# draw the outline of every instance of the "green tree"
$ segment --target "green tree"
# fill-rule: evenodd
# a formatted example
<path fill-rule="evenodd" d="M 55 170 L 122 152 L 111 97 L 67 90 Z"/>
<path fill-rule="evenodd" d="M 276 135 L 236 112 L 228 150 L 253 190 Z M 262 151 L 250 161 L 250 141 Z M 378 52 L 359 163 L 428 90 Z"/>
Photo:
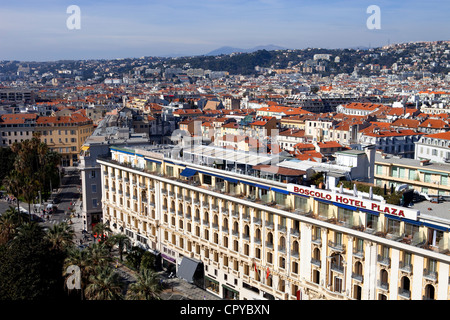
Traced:
<path fill-rule="evenodd" d="M 118 249 L 119 253 L 120 261 L 123 261 L 123 254 L 124 248 L 125 248 L 131 244 L 129 238 L 125 234 L 121 233 L 117 234 L 115 234 L 109 237 L 107 241 L 112 245 L 110 246 L 118 245 Z"/>
<path fill-rule="evenodd" d="M 15 207 L 9 207 L 0 217 L 0 245 L 8 243 L 9 241 L 13 239 L 16 232 L 16 229 L 19 225 L 19 215 Z"/>
<path fill-rule="evenodd" d="M 126 259 L 127 265 L 136 270 L 139 270 L 141 262 L 142 257 L 144 254 L 145 250 L 139 247 L 135 246 L 134 246 L 129 250 L 128 249 Z"/>
<path fill-rule="evenodd" d="M 100 222 L 94 226 L 93 231 L 98 236 L 100 237 L 101 241 L 105 241 L 107 232 L 111 232 L 110 228 L 105 224 Z"/>
<path fill-rule="evenodd" d="M 58 252 L 50 250 L 50 245 L 44 238 L 44 232 L 40 226 L 34 222 L 26 222 L 17 226 L 14 237 L 6 244 L 0 245 L 0 300 L 55 300 L 64 298 L 63 290 L 63 283 L 64 279 L 61 274 L 63 260 L 63 256 Z"/>
<path fill-rule="evenodd" d="M 92 300 L 119 300 L 123 299 L 122 292 L 122 284 L 120 280 L 120 276 L 114 271 L 114 269 L 108 266 L 104 267 L 99 267 L 99 266 L 95 268 L 95 272 L 89 278 L 89 283 L 86 288 L 86 298 Z"/>
<path fill-rule="evenodd" d="M 75 234 L 74 229 L 65 222 L 53 225 L 47 232 L 46 236 L 47 240 L 51 243 L 52 249 L 61 251 L 73 245 L 73 241 Z"/>
<path fill-rule="evenodd" d="M 159 294 L 160 294 L 162 290 L 159 277 L 157 273 L 150 269 L 142 269 L 137 276 L 137 282 L 130 284 L 128 298 L 131 300 L 159 300 L 160 298 Z"/>
<path fill-rule="evenodd" d="M 3 183 L 8 193 L 13 195 L 17 200 L 21 194 L 21 189 L 22 185 L 21 176 L 18 171 L 14 170 L 12 170 L 7 177 L 4 178 Z M 17 201 L 17 210 L 18 214 L 20 212 L 20 208 L 19 201 Z"/>

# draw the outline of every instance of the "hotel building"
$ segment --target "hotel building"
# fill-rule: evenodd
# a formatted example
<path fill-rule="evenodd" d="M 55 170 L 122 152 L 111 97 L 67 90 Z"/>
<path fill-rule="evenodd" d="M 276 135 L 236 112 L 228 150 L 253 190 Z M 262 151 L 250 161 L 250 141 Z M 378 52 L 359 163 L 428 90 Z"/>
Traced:
<path fill-rule="evenodd" d="M 126 233 L 133 243 L 154 252 L 165 267 L 174 269 L 179 277 L 201 284 L 207 290 L 224 299 L 271 299 L 294 300 L 323 299 L 354 300 L 396 300 L 449 299 L 449 239 L 450 219 L 433 216 L 418 207 L 407 208 L 388 204 L 378 197 L 333 187 L 327 190 L 303 185 L 304 171 L 298 170 L 295 175 L 283 175 L 285 171 L 267 170 L 265 175 L 256 169 L 262 166 L 276 168 L 278 159 L 272 155 L 263 155 L 205 146 L 195 146 L 181 150 L 173 146 L 138 146 L 134 147 L 110 147 L 111 157 L 98 159 L 101 169 L 103 222 L 115 233 Z"/>

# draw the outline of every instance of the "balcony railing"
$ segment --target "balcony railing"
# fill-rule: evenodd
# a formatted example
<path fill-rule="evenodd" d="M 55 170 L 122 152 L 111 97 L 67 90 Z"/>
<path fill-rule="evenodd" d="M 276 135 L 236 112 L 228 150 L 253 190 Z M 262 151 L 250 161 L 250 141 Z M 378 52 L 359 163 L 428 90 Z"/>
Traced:
<path fill-rule="evenodd" d="M 411 297 L 411 291 L 403 288 L 399 288 L 398 291 L 399 296 L 404 297 L 402 298 L 410 299 Z"/>
<path fill-rule="evenodd" d="M 336 271 L 340 273 L 344 273 L 344 269 L 343 265 L 334 263 L 331 263 L 331 270 Z"/>
<path fill-rule="evenodd" d="M 388 291 L 389 289 L 389 283 L 379 280 L 377 280 L 377 287 L 383 290 Z"/>
<path fill-rule="evenodd" d="M 337 242 L 329 241 L 328 244 L 329 247 L 337 251 L 341 251 L 341 252 L 345 250 L 345 245 L 341 243 Z"/>
<path fill-rule="evenodd" d="M 431 280 L 436 281 L 438 277 L 438 272 L 432 270 L 424 269 L 424 270 L 423 274 L 424 278 Z"/>
<path fill-rule="evenodd" d="M 411 273 L 412 269 L 412 267 L 411 263 L 406 263 L 402 261 L 400 261 L 399 266 L 399 270 L 406 272 Z"/>
<path fill-rule="evenodd" d="M 377 262 L 386 266 L 390 266 L 391 260 L 389 257 L 386 257 L 382 255 L 378 255 L 377 258 Z"/>
<path fill-rule="evenodd" d="M 352 278 L 360 282 L 363 282 L 363 275 L 361 274 L 352 272 Z"/>
<path fill-rule="evenodd" d="M 311 264 L 315 265 L 319 267 L 321 266 L 321 261 L 317 259 L 311 258 Z"/>

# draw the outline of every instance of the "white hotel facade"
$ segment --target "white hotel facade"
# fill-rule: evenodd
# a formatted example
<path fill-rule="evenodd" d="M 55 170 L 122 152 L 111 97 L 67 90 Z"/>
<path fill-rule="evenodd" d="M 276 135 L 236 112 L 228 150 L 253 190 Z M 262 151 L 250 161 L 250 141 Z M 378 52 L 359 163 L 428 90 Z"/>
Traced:
<path fill-rule="evenodd" d="M 381 201 L 354 195 L 347 190 L 325 190 L 289 183 L 281 177 L 272 180 L 255 176 L 249 167 L 271 160 L 262 156 L 250 156 L 234 151 L 212 154 L 202 158 L 199 154 L 139 146 L 123 148 L 111 147 L 111 159 L 98 159 L 101 169 L 103 220 L 113 232 L 127 234 L 134 243 L 153 252 L 167 265 L 173 265 L 179 275 L 193 274 L 195 268 L 185 269 L 187 265 L 195 265 L 201 270 L 204 287 L 219 297 L 227 299 L 264 299 L 303 300 L 314 299 L 369 300 L 398 300 L 449 299 L 449 238 L 450 220 L 430 221 L 422 219 L 420 212 L 411 208 L 389 205 Z M 218 159 L 222 160 L 223 166 L 217 166 Z M 241 174 L 238 166 L 249 174 Z M 237 160 L 243 154 L 245 159 Z"/>

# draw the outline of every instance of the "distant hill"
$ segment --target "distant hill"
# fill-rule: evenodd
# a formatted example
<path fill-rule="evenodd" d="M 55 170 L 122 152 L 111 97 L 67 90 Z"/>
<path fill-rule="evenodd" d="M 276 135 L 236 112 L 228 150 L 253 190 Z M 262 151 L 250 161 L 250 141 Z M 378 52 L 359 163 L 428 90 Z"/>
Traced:
<path fill-rule="evenodd" d="M 210 52 L 204 55 L 209 56 L 226 55 L 239 52 L 244 53 L 250 53 L 255 52 L 259 50 L 265 50 L 269 51 L 276 50 L 285 50 L 286 48 L 270 44 L 271 45 L 262 45 L 247 49 L 238 48 L 234 47 L 227 46 L 221 47 Z"/>

